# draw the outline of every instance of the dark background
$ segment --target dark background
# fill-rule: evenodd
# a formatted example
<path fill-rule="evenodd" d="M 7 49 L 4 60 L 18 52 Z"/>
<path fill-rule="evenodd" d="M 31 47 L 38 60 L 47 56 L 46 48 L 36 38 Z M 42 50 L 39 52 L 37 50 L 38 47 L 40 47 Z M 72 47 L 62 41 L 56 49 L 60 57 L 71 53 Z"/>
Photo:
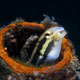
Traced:
<path fill-rule="evenodd" d="M 43 18 L 43 14 L 45 14 L 51 17 L 54 16 L 56 21 L 57 22 L 61 25 L 63 25 L 65 29 L 66 29 L 68 33 L 68 37 L 72 42 L 76 51 L 76 53 L 79 57 L 80 55 L 80 27 L 79 29 L 80 25 L 80 1 L 78 0 L 42 0 L 44 1 L 38 0 L 4 0 L 2 1 L 0 0 L 0 27 L 5 26 L 3 25 L 7 25 L 12 21 L 16 20 L 16 18 L 22 18 L 27 21 L 32 22 L 41 22 L 39 21 L 43 20 L 44 16 Z"/>

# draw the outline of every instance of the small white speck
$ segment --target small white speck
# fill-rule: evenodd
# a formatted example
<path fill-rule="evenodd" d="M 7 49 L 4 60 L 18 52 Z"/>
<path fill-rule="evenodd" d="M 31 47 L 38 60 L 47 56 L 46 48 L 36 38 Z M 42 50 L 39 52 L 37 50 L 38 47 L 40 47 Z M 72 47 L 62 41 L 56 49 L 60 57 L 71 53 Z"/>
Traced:
<path fill-rule="evenodd" d="M 8 79 L 8 80 L 12 80 L 12 78 L 9 74 Z"/>
<path fill-rule="evenodd" d="M 41 77 L 44 77 L 43 73 L 42 75 L 41 73 Z"/>
<path fill-rule="evenodd" d="M 50 67 L 48 67 L 48 70 L 50 70 Z"/>
<path fill-rule="evenodd" d="M 38 76 L 38 71 L 34 71 L 33 74 L 34 76 Z"/>

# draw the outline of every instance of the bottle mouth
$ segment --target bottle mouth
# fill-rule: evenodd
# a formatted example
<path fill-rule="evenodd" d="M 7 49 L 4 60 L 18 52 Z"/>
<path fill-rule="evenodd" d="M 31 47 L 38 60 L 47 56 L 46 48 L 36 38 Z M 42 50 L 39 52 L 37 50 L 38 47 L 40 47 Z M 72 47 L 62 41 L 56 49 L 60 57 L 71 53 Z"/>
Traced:
<path fill-rule="evenodd" d="M 30 29 L 32 25 L 32 29 L 34 28 L 38 28 L 38 33 L 40 34 L 41 32 L 41 35 L 44 31 L 43 27 L 45 27 L 41 24 L 34 23 L 22 22 L 24 23 L 20 23 L 17 28 L 20 27 L 19 29 L 19 30 L 16 30 L 16 34 L 12 35 L 11 34 L 11 33 L 15 33 L 15 30 L 16 24 L 14 23 L 7 26 L 0 31 L 0 38 L 1 36 L 0 41 L 0 51 L 1 49 L 0 54 L 0 56 L 4 61 L 9 66 L 16 72 L 18 72 L 26 74 L 33 74 L 34 71 L 38 71 L 39 74 L 45 74 L 57 71 L 63 68 L 71 59 L 72 54 L 71 47 L 69 44 L 69 41 L 68 40 L 64 38 L 63 41 L 62 45 L 62 49 L 61 53 L 62 59 L 54 65 L 48 66 L 43 66 L 39 68 L 30 66 L 31 67 L 27 66 L 23 65 L 23 64 L 18 62 L 15 60 L 13 59 L 15 58 L 19 58 L 18 53 L 18 52 L 22 47 L 21 43 L 22 44 L 24 44 L 19 41 L 19 43 L 18 40 L 23 40 L 21 41 L 25 43 L 25 39 L 26 41 L 25 37 L 20 34 L 17 34 L 20 32 L 18 31 L 22 31 L 22 35 L 23 34 L 23 30 L 21 30 L 20 29 L 20 28 L 22 29 L 22 27 L 26 28 L 27 30 L 29 26 L 29 30 Z M 11 44 L 9 43 L 8 45 L 8 41 L 10 42 L 11 40 Z M 17 47 L 14 48 L 15 44 L 17 46 Z M 14 54 L 17 53 L 17 54 L 18 55 L 16 55 Z M 25 32 L 24 36 L 26 34 Z M 30 48 L 29 52 L 31 50 Z M 13 57 L 14 55 L 14 58 L 11 58 Z M 14 43 L 18 43 L 17 44 L 16 44 Z M 40 36 L 39 34 L 38 36 Z M 66 62 L 65 60 L 66 58 Z"/>

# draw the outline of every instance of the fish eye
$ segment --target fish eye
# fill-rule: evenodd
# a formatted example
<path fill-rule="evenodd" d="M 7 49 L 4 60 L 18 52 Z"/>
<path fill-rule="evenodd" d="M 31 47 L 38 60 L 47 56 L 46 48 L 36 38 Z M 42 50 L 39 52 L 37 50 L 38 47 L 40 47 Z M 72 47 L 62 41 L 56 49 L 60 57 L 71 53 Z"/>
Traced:
<path fill-rule="evenodd" d="M 46 32 L 45 36 L 49 36 L 51 34 L 47 33 Z"/>
<path fill-rule="evenodd" d="M 50 38 L 50 34 L 48 33 L 46 33 L 45 36 L 47 39 Z"/>

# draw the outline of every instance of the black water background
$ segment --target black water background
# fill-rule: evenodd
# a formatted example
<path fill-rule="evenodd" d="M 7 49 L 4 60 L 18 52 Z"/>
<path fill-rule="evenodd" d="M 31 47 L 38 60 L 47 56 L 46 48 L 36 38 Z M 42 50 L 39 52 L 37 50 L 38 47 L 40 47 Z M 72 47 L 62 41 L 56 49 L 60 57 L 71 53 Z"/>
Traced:
<path fill-rule="evenodd" d="M 80 1 L 78 0 L 0 0 L 0 27 L 4 27 L 4 25 L 8 25 L 8 24 L 12 22 L 10 21 L 15 21 L 16 18 L 22 18 L 27 21 L 32 22 L 41 22 L 39 21 L 43 20 L 44 16 L 43 18 L 43 14 L 45 14 L 51 17 L 52 16 L 54 16 L 56 20 L 56 23 L 57 21 L 60 25 L 64 26 L 68 33 L 68 37 L 72 42 L 76 51 L 76 55 L 78 55 L 80 59 Z"/>

